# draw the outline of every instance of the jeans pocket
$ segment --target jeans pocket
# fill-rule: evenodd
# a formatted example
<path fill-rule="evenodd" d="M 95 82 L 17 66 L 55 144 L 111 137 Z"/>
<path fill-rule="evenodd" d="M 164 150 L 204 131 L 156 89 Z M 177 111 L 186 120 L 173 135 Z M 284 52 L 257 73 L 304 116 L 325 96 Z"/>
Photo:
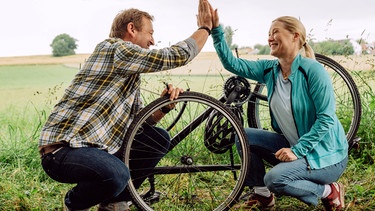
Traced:
<path fill-rule="evenodd" d="M 48 176 L 54 180 L 58 181 L 62 181 L 61 180 L 59 176 L 59 168 L 60 162 L 57 161 L 55 155 L 51 153 L 50 153 L 43 156 L 42 159 L 41 163 L 44 170 Z"/>
<path fill-rule="evenodd" d="M 49 169 L 51 165 L 52 160 L 54 159 L 54 155 L 51 153 L 47 154 L 46 154 L 42 156 L 41 161 L 42 166 L 45 171 Z"/>
<path fill-rule="evenodd" d="M 42 156 L 41 160 L 41 164 L 45 172 L 48 174 L 50 170 L 52 164 L 53 158 L 54 160 L 54 155 L 50 153 L 48 154 L 46 154 Z"/>

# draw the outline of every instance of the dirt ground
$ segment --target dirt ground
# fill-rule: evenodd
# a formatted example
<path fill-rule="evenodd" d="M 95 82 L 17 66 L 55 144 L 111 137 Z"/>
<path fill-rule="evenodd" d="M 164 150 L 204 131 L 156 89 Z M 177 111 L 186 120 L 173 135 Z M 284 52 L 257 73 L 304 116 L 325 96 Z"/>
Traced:
<path fill-rule="evenodd" d="M 89 54 L 79 54 L 75 55 L 62 57 L 54 57 L 51 55 L 27 56 L 11 57 L 0 57 L 0 65 L 31 65 L 54 64 L 63 64 L 67 66 L 79 68 L 89 56 Z M 222 74 L 229 74 L 223 67 L 218 57 L 217 56 L 216 52 L 201 52 L 194 60 L 187 65 L 170 71 L 176 74 Z M 363 56 L 330 56 L 335 60 L 345 67 L 346 69 L 353 70 L 375 70 L 375 55 L 365 55 Z M 264 55 L 240 55 L 240 57 L 246 59 L 255 60 L 265 58 L 271 59 L 275 57 Z"/>

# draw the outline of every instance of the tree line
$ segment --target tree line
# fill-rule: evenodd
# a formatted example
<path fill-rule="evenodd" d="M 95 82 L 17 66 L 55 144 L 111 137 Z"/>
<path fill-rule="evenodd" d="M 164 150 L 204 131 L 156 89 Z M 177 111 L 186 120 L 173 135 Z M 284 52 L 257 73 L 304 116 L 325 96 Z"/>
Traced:
<path fill-rule="evenodd" d="M 314 49 L 315 53 L 326 55 L 352 55 L 356 53 L 354 45 L 355 43 L 356 47 L 368 44 L 362 39 L 358 40 L 353 44 L 350 39 L 336 40 L 330 39 L 325 41 L 317 42 L 309 41 L 310 46 Z M 253 48 L 249 47 L 241 47 L 239 48 L 237 44 L 233 44 L 233 36 L 235 32 L 230 26 L 222 26 L 225 34 L 225 38 L 228 44 L 232 50 L 236 49 L 252 49 L 253 51 L 249 53 L 261 55 L 270 55 L 270 49 L 269 45 L 256 44 Z M 360 54 L 368 54 L 367 50 L 361 50 Z"/>
<path fill-rule="evenodd" d="M 355 53 L 355 50 L 352 42 L 348 38 L 343 40 L 328 40 L 320 42 L 315 42 L 309 41 L 310 47 L 311 45 L 315 52 L 325 55 L 351 55 Z M 52 55 L 56 57 L 74 55 L 76 50 L 78 46 L 77 44 L 78 40 L 74 38 L 69 35 L 64 33 L 65 34 L 60 34 L 55 37 L 50 45 L 52 48 Z M 270 55 L 270 47 L 267 45 L 257 44 L 252 47 L 240 47 L 236 44 L 233 43 L 233 36 L 235 32 L 230 26 L 223 26 L 226 40 L 228 44 L 232 50 L 237 49 L 252 49 L 252 54 L 265 55 Z M 365 42 L 362 40 L 355 41 L 360 45 Z M 367 54 L 366 50 L 359 53 L 362 54 Z"/>

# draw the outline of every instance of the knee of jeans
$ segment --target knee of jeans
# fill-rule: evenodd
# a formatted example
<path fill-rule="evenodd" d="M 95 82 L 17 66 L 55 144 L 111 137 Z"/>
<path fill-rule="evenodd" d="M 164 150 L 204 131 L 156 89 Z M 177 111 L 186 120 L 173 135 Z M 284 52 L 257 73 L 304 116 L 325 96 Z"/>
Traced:
<path fill-rule="evenodd" d="M 158 135 L 159 135 L 164 139 L 162 140 L 169 141 L 170 140 L 170 136 L 168 132 L 169 131 L 163 130 L 165 129 L 158 128 Z"/>
<path fill-rule="evenodd" d="M 157 133 L 156 136 L 160 136 L 156 138 L 157 140 L 157 144 L 155 146 L 151 146 L 155 149 L 156 149 L 161 152 L 166 152 L 169 147 L 170 143 L 170 137 L 169 133 L 165 130 L 161 128 L 156 128 Z"/>
<path fill-rule="evenodd" d="M 267 187 L 271 192 L 276 193 L 280 193 L 284 192 L 282 190 L 285 185 L 284 181 L 282 180 L 280 175 L 279 174 L 275 174 L 275 172 L 271 170 L 266 173 L 264 177 L 264 182 Z"/>
<path fill-rule="evenodd" d="M 121 193 L 126 187 L 128 183 L 130 177 L 130 173 L 128 168 L 124 168 L 121 170 L 117 170 L 119 171 L 114 172 L 112 176 L 108 178 L 103 181 L 103 185 L 108 191 L 113 193 L 114 195 L 115 196 Z"/>
<path fill-rule="evenodd" d="M 168 132 L 169 131 L 165 131 L 167 130 L 160 128 L 155 129 L 158 131 L 158 134 L 166 139 L 170 139 L 170 136 Z"/>

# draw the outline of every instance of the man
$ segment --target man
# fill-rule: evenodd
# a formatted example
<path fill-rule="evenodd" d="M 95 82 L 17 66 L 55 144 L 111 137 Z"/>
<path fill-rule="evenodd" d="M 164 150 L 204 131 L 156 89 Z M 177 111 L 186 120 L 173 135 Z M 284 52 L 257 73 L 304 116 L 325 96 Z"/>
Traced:
<path fill-rule="evenodd" d="M 65 183 L 75 183 L 78 184 L 66 193 L 65 200 L 66 210 L 87 210 L 91 207 L 99 204 L 99 210 L 128 210 L 126 201 L 129 197 L 125 190 L 130 176 L 128 167 L 122 162 L 120 150 L 126 130 L 133 119 L 143 106 L 140 95 L 140 74 L 171 69 L 185 65 L 193 59 L 202 49 L 211 31 L 212 26 L 210 6 L 207 0 L 199 0 L 197 20 L 198 28 L 189 38 L 168 48 L 150 50 L 149 46 L 154 45 L 152 21 L 153 17 L 146 12 L 135 9 L 124 10 L 116 16 L 111 27 L 110 38 L 103 41 L 97 45 L 94 51 L 77 74 L 61 99 L 55 106 L 42 130 L 39 142 L 39 146 L 44 170 L 54 180 Z M 172 101 L 183 91 L 168 84 L 168 88 L 163 91 L 162 96 L 168 93 Z M 153 113 L 154 122 L 159 121 L 168 112 L 164 110 Z M 161 136 L 162 145 L 168 145 L 169 138 L 167 134 Z M 158 160 L 149 164 L 155 166 Z"/>

